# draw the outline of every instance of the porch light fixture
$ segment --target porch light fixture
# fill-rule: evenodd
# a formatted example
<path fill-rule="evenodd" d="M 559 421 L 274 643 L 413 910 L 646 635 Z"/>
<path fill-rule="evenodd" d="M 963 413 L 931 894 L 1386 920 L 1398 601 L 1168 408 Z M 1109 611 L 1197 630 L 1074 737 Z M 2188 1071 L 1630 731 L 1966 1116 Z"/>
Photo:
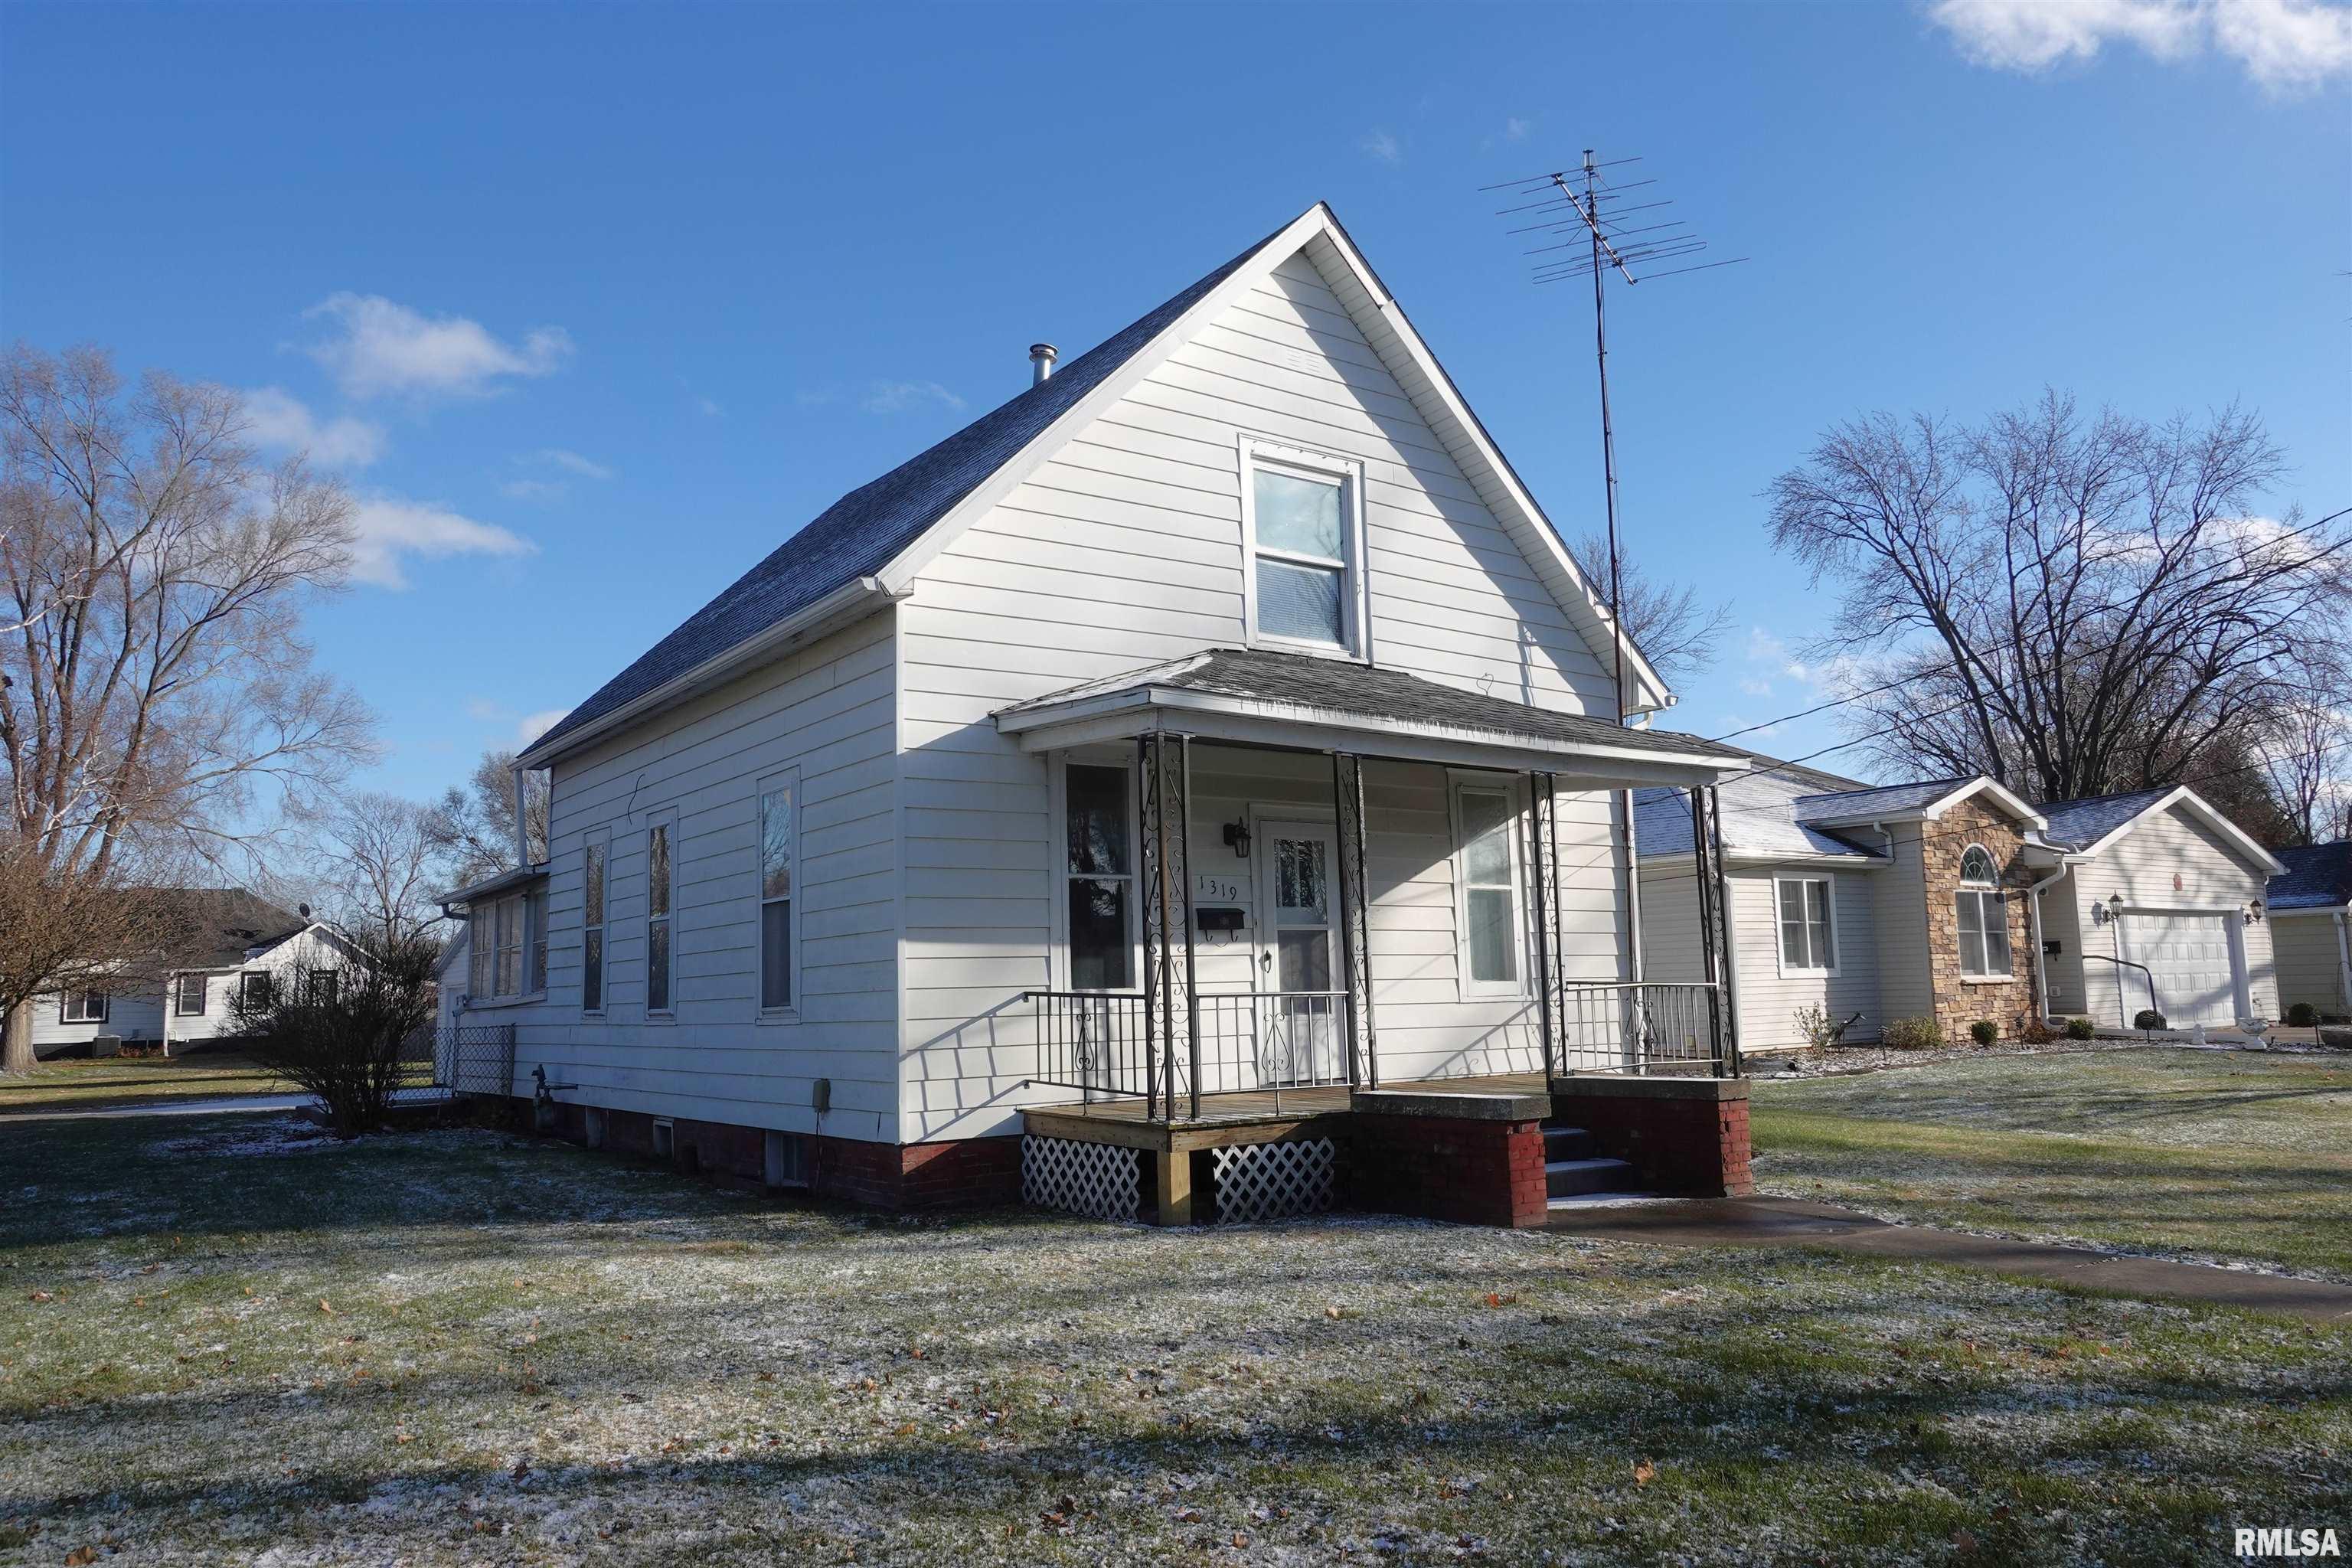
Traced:
<path fill-rule="evenodd" d="M 1247 820 L 1244 818 L 1223 826 L 1222 831 L 1223 844 L 1234 849 L 1238 859 L 1247 860 L 1251 855 L 1252 838 Z"/>
<path fill-rule="evenodd" d="M 2264 905 L 2263 901 L 2259 896 L 2251 901 L 2244 913 L 2245 923 L 2249 926 L 2259 924 L 2263 918 Z"/>
<path fill-rule="evenodd" d="M 2104 925 L 2120 919 L 2124 905 L 2123 898 L 2119 890 L 2105 902 L 2094 902 L 2093 909 L 2095 924 Z"/>

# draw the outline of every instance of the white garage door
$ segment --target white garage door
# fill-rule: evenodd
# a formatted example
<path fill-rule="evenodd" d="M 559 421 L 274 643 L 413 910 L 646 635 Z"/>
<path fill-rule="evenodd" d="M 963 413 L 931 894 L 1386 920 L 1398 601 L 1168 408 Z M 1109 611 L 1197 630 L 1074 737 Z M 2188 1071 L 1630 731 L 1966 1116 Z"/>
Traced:
<path fill-rule="evenodd" d="M 2234 1026 L 2238 1016 L 2239 980 L 2227 916 L 2134 913 L 2126 914 L 2126 956 L 2152 971 L 2161 1010 L 2171 1027 Z M 2126 979 L 2126 994 L 2137 996 L 2138 975 L 2131 973 Z M 2139 1009 L 2136 1002 L 2126 1011 L 2135 1016 Z"/>

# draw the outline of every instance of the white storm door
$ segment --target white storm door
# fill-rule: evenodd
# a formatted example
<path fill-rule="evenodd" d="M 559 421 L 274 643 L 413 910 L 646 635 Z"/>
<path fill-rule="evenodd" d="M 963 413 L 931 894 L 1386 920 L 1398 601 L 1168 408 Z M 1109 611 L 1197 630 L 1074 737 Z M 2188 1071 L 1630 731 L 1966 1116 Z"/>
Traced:
<path fill-rule="evenodd" d="M 2240 1016 L 2240 961 L 2227 915 L 2127 911 L 2123 916 L 2127 957 L 2151 971 L 2162 1014 L 2171 1028 L 2233 1026 Z M 2126 997 L 2144 977 L 2126 970 Z M 2136 1016 L 2139 1006 L 2128 1005 L 2126 1016 Z"/>
<path fill-rule="evenodd" d="M 1339 942 L 1337 833 L 1332 824 L 1271 820 L 1260 823 L 1255 835 L 1260 886 L 1259 963 L 1256 1057 L 1261 1081 L 1286 1085 L 1345 1082 L 1344 1021 Z"/>

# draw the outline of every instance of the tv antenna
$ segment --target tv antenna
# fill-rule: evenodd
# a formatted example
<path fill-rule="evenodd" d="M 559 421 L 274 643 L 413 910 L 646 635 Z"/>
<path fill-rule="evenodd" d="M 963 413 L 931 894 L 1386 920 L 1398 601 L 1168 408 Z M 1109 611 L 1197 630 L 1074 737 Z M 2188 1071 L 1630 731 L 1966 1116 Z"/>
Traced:
<path fill-rule="evenodd" d="M 1545 258 L 1533 263 L 1533 280 L 1538 286 L 1591 277 L 1604 479 L 1609 584 L 1619 723 L 1627 723 L 1618 490 L 1608 378 L 1604 286 L 1612 273 L 1627 285 L 1746 262 L 1747 256 L 1661 269 L 1658 264 L 1701 255 L 1710 245 L 1684 221 L 1650 216 L 1675 203 L 1635 195 L 1659 183 L 1655 178 L 1622 180 L 1601 172 L 1642 163 L 1639 156 L 1601 162 L 1586 148 L 1580 167 L 1479 187 L 1482 192 L 1502 191 L 1536 199 L 1497 210 L 1496 216 L 1540 216 L 1507 232 L 1542 238 L 1565 234 L 1567 238 L 1536 245 L 1524 254 Z"/>

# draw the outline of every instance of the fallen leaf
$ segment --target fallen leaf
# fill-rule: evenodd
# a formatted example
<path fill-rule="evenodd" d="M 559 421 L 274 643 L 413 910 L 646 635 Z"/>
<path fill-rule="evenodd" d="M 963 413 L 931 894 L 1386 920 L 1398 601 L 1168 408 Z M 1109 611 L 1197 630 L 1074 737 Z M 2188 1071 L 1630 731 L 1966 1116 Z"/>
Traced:
<path fill-rule="evenodd" d="M 1635 1463 L 1633 1473 L 1637 1486 L 1645 1486 L 1655 1478 L 1657 1473 L 1655 1466 L 1650 1460 L 1643 1458 Z"/>
<path fill-rule="evenodd" d="M 403 1432 L 395 1432 L 394 1436 L 395 1445 L 404 1445 L 414 1440 L 413 1435 Z"/>
<path fill-rule="evenodd" d="M 1950 1539 L 1954 1547 L 1962 1553 L 1973 1552 L 1979 1545 L 1978 1538 L 1969 1531 L 1964 1527 L 1954 1531 Z"/>
<path fill-rule="evenodd" d="M 81 1568 L 97 1562 L 99 1553 L 95 1546 L 82 1545 L 68 1552 L 63 1561 L 68 1568 Z"/>
<path fill-rule="evenodd" d="M 318 1304 L 320 1312 L 329 1315 L 333 1315 L 334 1311 L 326 1298 L 320 1298 Z"/>
<path fill-rule="evenodd" d="M 37 1290 L 30 1293 L 29 1300 L 36 1303 L 47 1302 L 53 1300 L 51 1293 L 44 1290 Z"/>

